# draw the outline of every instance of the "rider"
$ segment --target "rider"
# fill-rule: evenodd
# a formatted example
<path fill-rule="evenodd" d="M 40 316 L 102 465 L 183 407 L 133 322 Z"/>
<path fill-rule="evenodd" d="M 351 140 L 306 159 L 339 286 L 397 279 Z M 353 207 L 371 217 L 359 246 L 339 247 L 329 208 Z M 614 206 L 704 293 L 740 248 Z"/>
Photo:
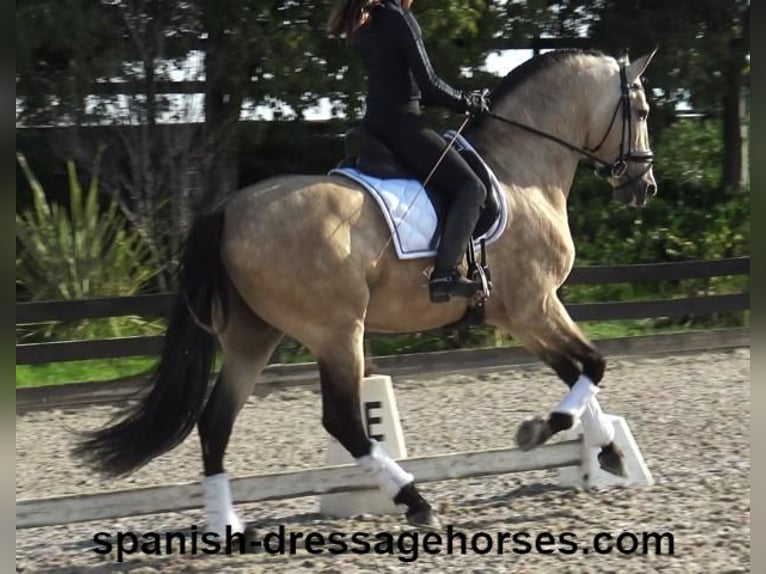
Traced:
<path fill-rule="evenodd" d="M 447 145 L 444 139 L 424 124 L 421 114 L 421 100 L 459 112 L 481 113 L 488 110 L 488 101 L 483 92 L 464 93 L 443 82 L 434 72 L 425 49 L 420 28 L 410 10 L 413 0 L 341 0 L 331 16 L 329 26 L 332 33 L 346 36 L 362 57 L 367 71 L 367 85 L 365 127 L 397 155 L 410 171 L 423 181 L 438 162 Z M 430 179 L 441 192 L 449 194 L 450 199 L 434 266 L 429 283 L 429 293 L 432 302 L 447 302 L 451 296 L 470 297 L 483 288 L 481 282 L 470 280 L 459 273 L 458 266 L 466 250 L 487 195 L 485 186 L 461 156 L 450 147 Z"/>

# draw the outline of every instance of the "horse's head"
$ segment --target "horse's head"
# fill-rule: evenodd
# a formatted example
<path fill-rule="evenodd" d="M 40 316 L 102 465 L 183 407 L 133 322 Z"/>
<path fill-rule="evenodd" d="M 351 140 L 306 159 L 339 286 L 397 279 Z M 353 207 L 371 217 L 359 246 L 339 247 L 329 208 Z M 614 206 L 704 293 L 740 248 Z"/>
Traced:
<path fill-rule="evenodd" d="M 652 172 L 653 154 L 650 147 L 647 121 L 649 107 L 642 83 L 641 77 L 657 50 L 630 63 L 625 58 L 618 61 L 618 66 L 610 66 L 610 72 L 603 76 L 604 88 L 597 97 L 594 116 L 592 122 L 591 149 L 608 167 L 599 168 L 598 173 L 607 179 L 613 188 L 615 200 L 628 204 L 642 206 L 657 193 L 657 186 Z"/>

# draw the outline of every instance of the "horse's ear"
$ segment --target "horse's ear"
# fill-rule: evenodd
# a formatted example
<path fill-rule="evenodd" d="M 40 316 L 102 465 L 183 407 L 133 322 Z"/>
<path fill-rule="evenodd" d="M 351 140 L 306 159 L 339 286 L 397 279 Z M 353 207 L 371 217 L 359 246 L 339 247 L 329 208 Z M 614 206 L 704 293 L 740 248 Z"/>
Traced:
<path fill-rule="evenodd" d="M 631 84 L 638 80 L 645 71 L 658 49 L 656 46 L 651 53 L 637 59 L 628 65 L 627 74 L 628 83 Z"/>

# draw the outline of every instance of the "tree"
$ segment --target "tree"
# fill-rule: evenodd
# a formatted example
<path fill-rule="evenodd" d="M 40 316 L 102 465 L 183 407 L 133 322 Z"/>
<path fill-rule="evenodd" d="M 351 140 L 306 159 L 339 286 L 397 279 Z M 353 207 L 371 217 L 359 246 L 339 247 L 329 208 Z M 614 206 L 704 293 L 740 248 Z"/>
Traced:
<path fill-rule="evenodd" d="M 722 186 L 729 189 L 737 189 L 742 179 L 742 147 L 739 112 L 741 92 L 749 62 L 749 0 L 741 0 L 604 0 L 588 2 L 581 0 L 528 0 L 524 2 L 498 2 L 494 4 L 505 20 L 504 33 L 505 38 L 551 37 L 558 38 L 588 38 L 591 46 L 616 56 L 626 52 L 636 57 L 656 47 L 660 49 L 647 73 L 653 101 L 652 132 L 658 134 L 675 119 L 678 103 L 689 103 L 723 120 L 724 149 L 721 161 L 723 177 Z"/>
<path fill-rule="evenodd" d="M 201 34 L 195 27 L 197 19 L 190 4 L 162 2 L 158 0 L 123 0 L 118 2 L 65 0 L 61 3 L 36 0 L 19 5 L 17 34 L 21 43 L 17 80 L 21 101 L 16 123 L 57 125 L 56 154 L 67 160 L 74 159 L 86 172 L 97 149 L 107 144 L 101 188 L 119 200 L 124 213 L 150 246 L 154 260 L 166 263 L 166 269 L 156 277 L 162 290 L 170 289 L 173 275 L 173 261 L 189 219 L 199 172 L 204 170 L 204 146 L 188 107 L 179 106 L 178 97 L 173 100 L 175 118 L 188 121 L 177 129 L 162 125 L 161 119 L 171 108 L 171 96 L 159 93 L 158 86 L 180 68 Z M 105 81 L 119 82 L 120 93 L 97 90 L 109 86 Z M 110 132 L 101 130 L 97 138 L 89 125 L 110 126 Z"/>
<path fill-rule="evenodd" d="M 86 102 L 89 84 L 98 78 L 113 77 L 120 73 L 120 61 L 116 57 L 123 34 L 117 15 L 105 5 L 91 0 L 61 0 L 55 3 L 48 0 L 23 0 L 16 4 L 16 84 L 20 105 L 17 110 L 17 124 L 80 124 L 87 121 Z"/>
<path fill-rule="evenodd" d="M 288 105 L 299 116 L 323 97 L 331 98 L 334 113 L 353 118 L 360 112 L 364 78 L 360 62 L 342 39 L 330 38 L 324 29 L 333 1 L 321 0 L 311 3 L 293 1 L 205 0 L 171 3 L 154 0 L 26 0 L 17 7 L 17 87 L 21 102 L 16 124 L 67 124 L 63 155 L 87 165 L 99 143 L 80 128 L 92 124 L 113 126 L 102 183 L 123 198 L 123 209 L 151 243 L 158 260 L 171 261 L 191 214 L 236 190 L 238 183 L 239 152 L 238 135 L 242 113 L 263 105 L 279 110 Z M 500 23 L 495 6 L 480 0 L 422 1 L 417 5 L 435 64 L 442 75 L 456 82 L 461 69 L 477 69 L 493 41 Z M 198 91 L 204 95 L 203 124 L 196 124 L 188 96 L 179 107 L 179 97 L 167 94 L 167 85 L 180 68 L 194 61 L 202 62 L 198 75 L 179 87 L 183 91 Z M 173 128 L 162 124 L 170 111 L 187 125 Z M 459 84 L 482 83 L 480 74 L 469 80 L 461 78 Z M 167 287 L 169 274 L 160 280 Z"/>

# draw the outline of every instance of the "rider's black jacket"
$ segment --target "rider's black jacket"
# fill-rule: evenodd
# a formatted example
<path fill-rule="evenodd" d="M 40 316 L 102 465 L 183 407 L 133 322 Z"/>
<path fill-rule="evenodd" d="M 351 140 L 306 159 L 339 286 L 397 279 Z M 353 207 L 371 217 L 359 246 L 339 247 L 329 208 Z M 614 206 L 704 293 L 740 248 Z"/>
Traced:
<path fill-rule="evenodd" d="M 399 0 L 383 0 L 371 10 L 371 17 L 350 38 L 351 43 L 361 55 L 367 71 L 367 115 L 388 115 L 392 112 L 420 112 L 420 102 L 442 106 L 460 112 L 464 111 L 466 106 L 463 94 L 440 79 L 434 72 L 424 46 L 420 27 L 411 12 L 402 8 Z"/>

